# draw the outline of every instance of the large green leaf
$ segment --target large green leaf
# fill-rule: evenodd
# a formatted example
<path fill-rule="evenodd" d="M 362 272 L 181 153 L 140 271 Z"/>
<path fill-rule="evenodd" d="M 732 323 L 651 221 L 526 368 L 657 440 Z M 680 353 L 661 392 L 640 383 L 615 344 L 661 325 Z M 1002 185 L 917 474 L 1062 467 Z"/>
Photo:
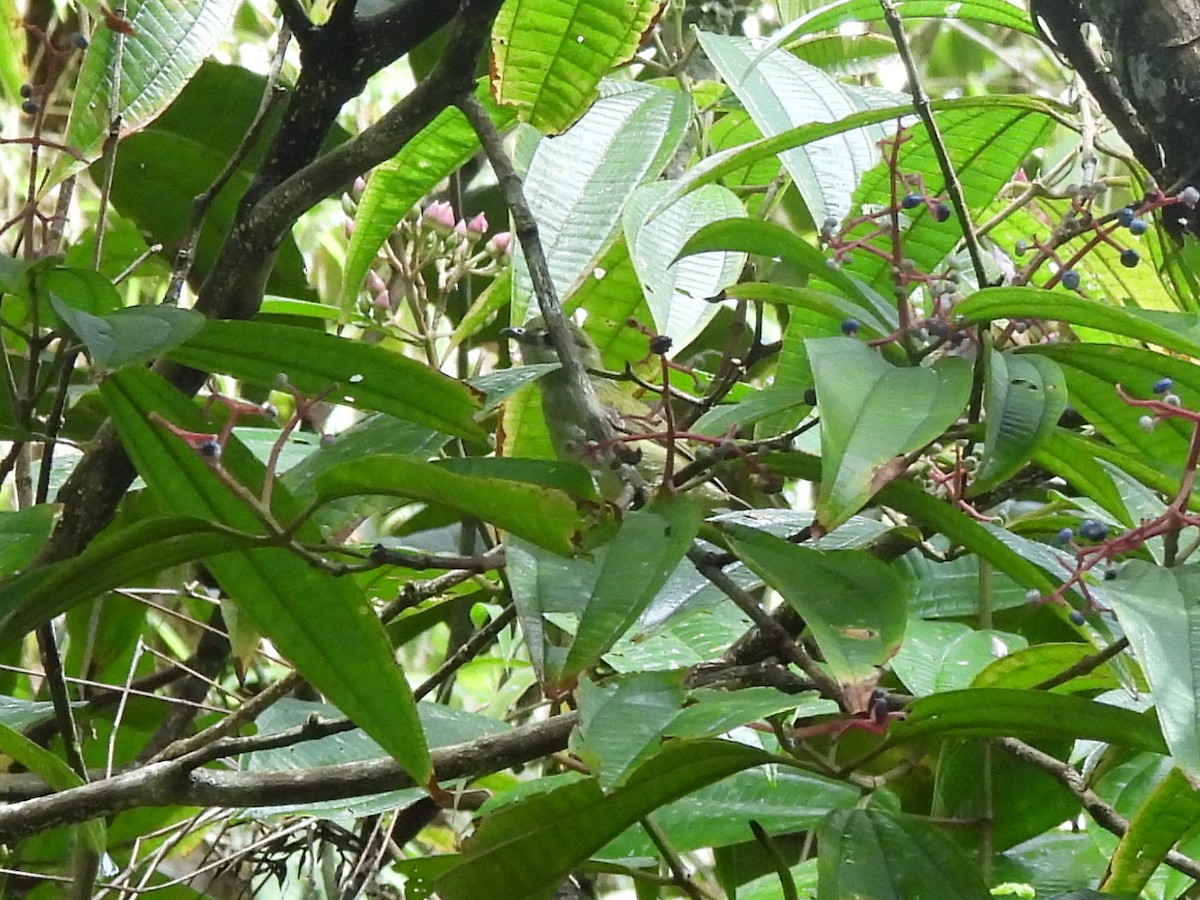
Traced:
<path fill-rule="evenodd" d="M 669 182 L 660 182 L 639 187 L 630 199 L 623 216 L 624 231 L 633 264 L 652 315 L 655 331 L 673 339 L 675 349 L 680 350 L 687 346 L 717 312 L 720 307 L 707 301 L 738 279 L 745 262 L 744 254 L 726 251 L 692 255 L 676 260 L 677 254 L 691 236 L 708 223 L 744 215 L 741 201 L 728 189 L 715 185 L 696 191 L 649 219 L 647 215 L 669 188 Z"/>
<path fill-rule="evenodd" d="M 658 14 L 663 0 L 631 0 L 617 4 L 603 0 L 510 0 L 502 6 L 492 29 L 492 65 L 494 75 L 492 89 L 499 104 L 516 107 L 523 119 L 545 133 L 557 133 L 571 124 L 595 97 L 600 79 L 614 66 L 627 60 L 635 53 L 642 36 Z"/>
<path fill-rule="evenodd" d="M 474 390 L 402 355 L 381 347 L 304 328 L 258 322 L 211 320 L 200 333 L 170 353 L 171 359 L 207 371 L 226 373 L 267 388 L 276 386 L 279 374 L 285 375 L 293 386 L 312 397 L 336 387 L 334 399 L 362 409 L 371 409 L 466 438 L 483 439 L 483 431 L 471 418 L 482 407 Z"/>
<path fill-rule="evenodd" d="M 950 3 L 945 0 L 906 0 L 896 8 L 904 20 L 914 20 L 927 18 L 976 21 L 1012 29 L 1031 35 L 1038 35 L 1028 16 L 1018 7 L 1006 0 L 968 0 Z M 880 22 L 885 18 L 881 6 L 872 0 L 837 0 L 827 4 L 789 24 L 787 31 L 789 37 L 837 28 L 847 21 L 864 22 Z"/>
<path fill-rule="evenodd" d="M 1200 793 L 1194 780 L 1176 767 L 1157 785 L 1138 811 L 1130 820 L 1128 828 L 1113 854 L 1110 869 L 1101 885 L 1105 894 L 1126 893 L 1136 896 L 1145 888 L 1155 870 L 1179 839 L 1200 821 Z"/>
<path fill-rule="evenodd" d="M 890 664 L 892 670 L 914 696 L 925 696 L 941 691 L 970 687 L 975 676 L 993 662 L 1000 653 L 1006 654 L 1027 647 L 1027 641 L 1021 636 L 988 629 L 977 630 L 959 622 L 914 620 L 908 624 L 903 645 Z"/>
<path fill-rule="evenodd" d="M 1131 560 L 1122 565 L 1112 586 L 1117 594 L 1114 610 L 1149 682 L 1163 734 L 1177 765 L 1192 776 L 1200 774 L 1200 662 L 1194 650 L 1200 641 L 1200 610 L 1194 601 L 1200 584 L 1200 569 L 1193 565 L 1171 569 L 1154 566 L 1139 560 Z"/>
<path fill-rule="evenodd" d="M 1035 319 L 1065 322 L 1131 338 L 1194 357 L 1200 357 L 1200 315 L 1129 307 L 1118 307 L 1085 299 L 1074 293 L 1026 287 L 983 288 L 955 307 L 955 313 L 970 322 L 982 322 L 997 319 Z"/>
<path fill-rule="evenodd" d="M 251 538 L 232 533 L 205 519 L 186 517 L 154 517 L 102 534 L 78 557 L 38 568 L 0 583 L 0 646 L 9 646 L 35 628 L 76 605 L 119 587 L 136 584 L 168 568 L 244 547 L 251 543 Z M 30 510 L 52 511 L 51 506 L 38 506 Z"/>
<path fill-rule="evenodd" d="M 562 299 L 571 295 L 615 236 L 625 204 L 638 186 L 657 177 L 678 147 L 688 122 L 689 104 L 686 95 L 636 83 L 604 83 L 600 99 L 564 134 L 537 144 L 524 184 L 528 204 L 538 223 L 541 240 L 556 291 Z M 514 255 L 513 295 L 517 302 L 518 318 L 522 317 L 533 292 L 524 253 Z"/>
<path fill-rule="evenodd" d="M 753 748 L 721 741 L 673 742 L 637 770 L 624 785 L 606 796 L 595 779 L 579 780 L 504 807 L 485 818 L 464 847 L 463 861 L 436 881 L 435 887 L 442 900 L 465 900 L 494 895 L 500 884 L 507 900 L 543 900 L 550 897 L 558 884 L 573 868 L 641 818 L 666 803 L 741 770 L 772 761 L 773 757 Z"/>
<path fill-rule="evenodd" d="M 891 736 L 899 741 L 935 736 L 990 737 L 1005 735 L 1095 740 L 1157 753 L 1167 752 L 1163 737 L 1155 720 L 1129 710 L 1072 696 L 1042 691 L 995 688 L 971 688 L 965 690 L 942 692 L 918 700 L 909 707 L 907 719 L 893 726 Z"/>
<path fill-rule="evenodd" d="M 971 483 L 971 493 L 976 494 L 990 490 L 1008 480 L 1033 456 L 1055 427 L 1067 402 L 1065 381 L 1058 367 L 1048 358 L 1033 355 L 1017 356 L 992 350 L 988 356 L 988 375 L 984 390 L 984 407 L 986 412 L 984 454 L 982 462 Z"/>
<path fill-rule="evenodd" d="M 836 679 L 845 686 L 877 678 L 876 667 L 886 662 L 900 647 L 907 621 L 907 587 L 897 570 L 863 551 L 820 551 L 794 544 L 766 532 L 741 526 L 730 529 L 730 543 L 732 551 L 792 606 L 800 614 Z"/>
<path fill-rule="evenodd" d="M 379 743 L 420 784 L 431 778 L 430 762 L 411 692 L 379 621 L 352 579 L 333 577 L 286 549 L 266 547 L 214 556 L 206 564 L 222 588 L 259 631 L 268 637 L 308 680 Z M 148 420 L 152 413 L 192 432 L 212 430 L 190 401 L 148 370 L 130 367 L 103 380 L 100 391 L 129 455 L 161 505 L 176 514 L 211 519 L 237 531 L 263 535 L 265 528 L 258 515 L 220 480 L 199 454 L 165 428 Z M 265 479 L 263 466 L 231 436 L 217 464 L 254 494 Z M 272 514 L 282 523 L 300 514 L 299 506 L 277 482 L 273 493 Z M 296 539 L 310 545 L 321 538 L 311 522 L 299 530 Z"/>
<path fill-rule="evenodd" d="M 114 370 L 152 359 L 179 345 L 204 328 L 205 317 L 193 310 L 168 306 L 146 306 L 121 309 L 104 316 L 95 316 L 73 307 L 52 296 L 53 307 L 85 346 L 92 361 L 99 369 Z"/>
<path fill-rule="evenodd" d="M 761 54 L 748 39 L 699 32 L 700 44 L 731 90 L 735 93 L 764 135 L 775 136 L 807 122 L 832 122 L 869 108 L 889 107 L 904 99 L 899 95 L 879 90 L 867 92 L 835 80 L 826 73 L 781 50 Z M 779 154 L 815 221 L 820 222 L 829 216 L 841 220 L 851 209 L 850 197 L 864 173 L 874 166 L 879 157 L 877 141 L 885 135 L 881 127 L 867 126 L 828 137 Z"/>
<path fill-rule="evenodd" d="M 971 390 L 971 366 L 961 358 L 945 358 L 932 367 L 895 368 L 860 341 L 837 337 L 805 341 L 812 368 L 821 417 L 822 479 L 817 506 L 818 522 L 829 531 L 858 511 L 880 488 L 899 473 L 887 467 L 896 457 L 919 448 L 939 437 L 962 413 Z"/>
<path fill-rule="evenodd" d="M 682 558 L 700 528 L 701 512 L 696 503 L 685 496 L 658 496 L 644 508 L 627 514 L 611 544 L 607 548 L 589 599 L 581 614 L 577 630 L 559 677 L 566 678 L 579 673 L 612 647 L 656 596 Z"/>
<path fill-rule="evenodd" d="M 636 764 L 656 751 L 662 734 L 679 710 L 687 694 L 682 686 L 682 671 L 666 672 L 637 672 L 598 684 L 581 678 L 577 695 L 580 714 L 580 726 L 572 741 L 572 750 L 592 771 L 606 790 L 620 783 Z"/>
<path fill-rule="evenodd" d="M 497 477 L 482 477 L 456 473 L 434 463 L 411 457 L 391 454 L 371 456 L 337 464 L 321 472 L 315 480 L 316 498 L 321 502 L 357 495 L 382 495 L 402 497 L 441 505 L 493 525 L 562 555 L 571 555 L 578 540 L 581 518 L 573 498 L 561 490 L 533 483 Z"/>
<path fill-rule="evenodd" d="M 979 873 L 978 866 L 958 847 L 928 822 L 917 817 L 890 813 L 882 810 L 847 809 L 831 812 L 817 827 L 819 882 L 817 900 L 845 900 L 856 896 L 876 900 L 909 900 L 920 897 L 936 897 L 940 900 L 990 900 L 991 896 Z"/>
<path fill-rule="evenodd" d="M 64 141 L 75 148 L 86 158 L 97 154 L 110 128 L 113 85 L 119 77 L 119 98 L 117 109 L 122 137 L 138 131 L 156 117 L 179 92 L 230 29 L 238 3 L 233 0 L 131 0 L 125 4 L 127 18 L 137 34 L 121 37 L 109 28 L 98 28 L 93 34 L 75 88 Z M 117 43 L 121 41 L 119 74 Z M 65 175 L 65 165 L 56 174 Z"/>
<path fill-rule="evenodd" d="M 458 107 L 447 107 L 394 157 L 373 170 L 355 211 L 354 227 L 346 253 L 339 303 L 344 313 L 350 312 L 376 254 L 398 222 L 444 178 L 457 169 L 479 151 L 479 140 L 474 130 Z M 506 130 L 516 118 L 513 112 L 499 107 L 493 102 L 487 78 L 478 83 L 475 95 L 498 130 Z M 470 210 L 459 210 L 460 215 L 467 216 Z"/>
<path fill-rule="evenodd" d="M 25 568 L 34 558 L 51 531 L 56 515 L 55 507 L 48 503 L 19 510 L 0 510 L 0 576 L 8 576 Z"/>

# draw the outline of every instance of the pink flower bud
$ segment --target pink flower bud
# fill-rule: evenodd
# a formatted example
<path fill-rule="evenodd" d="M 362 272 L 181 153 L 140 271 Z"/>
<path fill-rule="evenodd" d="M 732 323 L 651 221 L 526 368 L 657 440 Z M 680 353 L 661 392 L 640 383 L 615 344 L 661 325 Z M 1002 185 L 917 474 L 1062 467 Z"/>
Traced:
<path fill-rule="evenodd" d="M 482 211 L 470 219 L 466 221 L 466 230 L 470 233 L 477 235 L 483 235 L 488 229 L 488 224 L 486 216 Z"/>
<path fill-rule="evenodd" d="M 367 186 L 367 181 L 361 176 L 359 176 L 354 179 L 351 195 L 356 200 L 360 198 L 365 191 Z"/>
<path fill-rule="evenodd" d="M 512 236 L 511 232 L 506 231 L 497 233 L 490 238 L 485 247 L 487 253 L 496 258 L 503 258 L 509 253 L 511 246 Z"/>
<path fill-rule="evenodd" d="M 375 294 L 372 299 L 372 305 L 378 309 L 385 310 L 390 310 L 391 306 L 389 292 L 385 289 Z"/>
<path fill-rule="evenodd" d="M 425 220 L 437 231 L 447 234 L 452 233 L 456 224 L 455 215 L 452 205 L 447 201 L 435 201 L 426 208 L 423 215 Z"/>
<path fill-rule="evenodd" d="M 371 293 L 375 294 L 386 290 L 386 284 L 379 274 L 371 269 L 366 276 L 366 284 L 367 288 Z"/>

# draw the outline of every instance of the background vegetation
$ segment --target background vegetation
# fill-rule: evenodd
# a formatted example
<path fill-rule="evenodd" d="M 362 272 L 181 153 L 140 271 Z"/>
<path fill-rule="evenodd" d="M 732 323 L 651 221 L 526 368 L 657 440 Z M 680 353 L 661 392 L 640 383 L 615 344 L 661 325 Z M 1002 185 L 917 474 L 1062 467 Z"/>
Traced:
<path fill-rule="evenodd" d="M 0 484 L 0 832 L 4 896 L 840 898 L 1194 896 L 1200 871 L 1200 567 L 1195 471 L 1200 451 L 1200 304 L 1189 142 L 1188 18 L 1068 0 L 1030 11 L 1007 0 L 785 0 L 761 5 L 693 0 L 142 0 L 121 4 L 0 0 L 3 208 L 0 224 Z M 1126 76 L 1152 57 L 1153 83 Z"/>

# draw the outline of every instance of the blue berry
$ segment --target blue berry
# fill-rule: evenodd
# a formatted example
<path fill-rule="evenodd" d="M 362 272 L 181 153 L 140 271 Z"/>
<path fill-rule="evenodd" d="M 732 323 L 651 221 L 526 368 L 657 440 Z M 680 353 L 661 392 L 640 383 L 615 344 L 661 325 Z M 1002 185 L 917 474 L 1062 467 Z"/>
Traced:
<path fill-rule="evenodd" d="M 1135 219 L 1133 208 L 1127 206 L 1118 211 L 1117 216 L 1117 220 L 1120 226 L 1130 228 Z"/>
<path fill-rule="evenodd" d="M 918 207 L 923 202 L 923 198 L 918 194 L 910 192 L 904 195 L 900 202 L 901 208 L 906 209 L 912 209 Z"/>
<path fill-rule="evenodd" d="M 1173 386 L 1173 379 L 1169 377 L 1164 376 L 1155 381 L 1152 386 L 1152 392 L 1155 394 L 1164 394 L 1171 390 Z"/>
<path fill-rule="evenodd" d="M 1069 290 L 1078 290 L 1081 280 L 1079 273 L 1072 269 L 1068 269 L 1062 273 L 1061 280 L 1062 285 Z"/>
<path fill-rule="evenodd" d="M 1072 609 L 1068 616 L 1069 621 L 1076 626 L 1082 626 L 1086 621 L 1083 613 L 1078 610 Z"/>
<path fill-rule="evenodd" d="M 950 217 L 951 211 L 948 205 L 944 203 L 939 203 L 933 207 L 932 212 L 933 218 L 940 223 L 947 221 Z"/>
<path fill-rule="evenodd" d="M 1028 252 L 1029 246 L 1025 240 L 1018 240 L 1014 247 L 1014 253 L 1018 256 L 1023 256 Z"/>
<path fill-rule="evenodd" d="M 1120 261 L 1122 265 L 1128 268 L 1132 268 L 1137 266 L 1140 260 L 1140 256 L 1136 250 L 1132 248 L 1128 248 L 1123 250 L 1120 256 Z"/>
<path fill-rule="evenodd" d="M 859 324 L 857 320 L 853 318 L 847 318 L 841 322 L 840 328 L 843 334 L 849 336 L 855 335 L 859 329 Z"/>
<path fill-rule="evenodd" d="M 1145 233 L 1148 228 L 1148 223 L 1143 219 L 1134 219 L 1128 226 L 1131 233 L 1135 236 L 1139 236 Z"/>
<path fill-rule="evenodd" d="M 71 37 L 72 44 L 77 48 L 81 50 L 85 50 L 88 48 L 89 44 L 87 37 L 80 33 L 76 32 Z"/>
<path fill-rule="evenodd" d="M 1102 541 L 1107 537 L 1108 531 L 1107 527 L 1104 523 L 1089 519 L 1085 519 L 1080 524 L 1078 529 L 1080 536 L 1088 540 L 1097 541 Z"/>
<path fill-rule="evenodd" d="M 1054 542 L 1059 545 L 1065 545 L 1074 537 L 1074 530 L 1068 527 L 1061 528 L 1055 536 Z"/>

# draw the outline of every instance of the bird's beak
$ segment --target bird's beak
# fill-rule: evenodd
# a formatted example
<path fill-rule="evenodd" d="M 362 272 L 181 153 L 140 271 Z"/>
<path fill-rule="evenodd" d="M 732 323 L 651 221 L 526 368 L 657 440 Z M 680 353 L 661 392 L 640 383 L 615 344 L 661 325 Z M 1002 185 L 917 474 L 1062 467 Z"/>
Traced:
<path fill-rule="evenodd" d="M 531 334 L 529 330 L 522 327 L 515 327 L 509 326 L 499 330 L 499 334 L 504 337 L 521 344 L 528 344 L 536 342 L 537 338 Z"/>

